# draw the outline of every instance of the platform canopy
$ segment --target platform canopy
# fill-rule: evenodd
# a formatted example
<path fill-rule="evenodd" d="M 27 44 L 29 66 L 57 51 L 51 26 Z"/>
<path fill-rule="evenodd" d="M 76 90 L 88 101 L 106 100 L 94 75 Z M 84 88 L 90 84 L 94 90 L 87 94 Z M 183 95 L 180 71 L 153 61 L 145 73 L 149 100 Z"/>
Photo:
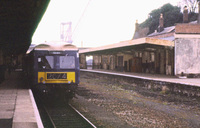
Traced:
<path fill-rule="evenodd" d="M 99 54 L 103 54 L 101 53 L 107 54 L 115 52 L 127 51 L 130 50 L 156 50 L 158 48 L 174 48 L 174 41 L 165 40 L 153 38 L 141 38 L 137 39 L 124 41 L 121 41 L 121 42 L 109 45 L 93 48 L 81 50 L 80 49 L 79 54 L 94 54 L 98 53 Z"/>
<path fill-rule="evenodd" d="M 51 0 L 0 0 L 0 50 L 3 50 L 4 54 L 7 55 L 11 55 L 16 54 L 25 53 L 31 43 L 32 36 L 34 33 L 46 9 L 50 1 Z"/>

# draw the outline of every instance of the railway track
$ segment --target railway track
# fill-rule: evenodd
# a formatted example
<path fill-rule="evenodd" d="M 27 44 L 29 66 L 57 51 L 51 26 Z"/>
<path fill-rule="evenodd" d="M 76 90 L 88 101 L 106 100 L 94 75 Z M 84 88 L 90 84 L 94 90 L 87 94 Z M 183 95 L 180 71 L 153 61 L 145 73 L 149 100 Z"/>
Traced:
<path fill-rule="evenodd" d="M 96 128 L 96 126 L 94 125 L 71 105 L 60 100 L 50 100 L 51 98 L 47 100 L 47 98 L 43 99 L 41 99 L 37 96 L 35 96 L 38 107 L 42 120 L 44 127 L 45 128 Z"/>

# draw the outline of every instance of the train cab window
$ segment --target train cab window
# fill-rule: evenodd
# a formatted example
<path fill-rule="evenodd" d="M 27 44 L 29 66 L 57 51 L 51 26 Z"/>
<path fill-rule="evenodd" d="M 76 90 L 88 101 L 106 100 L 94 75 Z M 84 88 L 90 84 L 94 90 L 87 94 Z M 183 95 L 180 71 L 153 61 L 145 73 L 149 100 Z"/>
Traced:
<path fill-rule="evenodd" d="M 54 65 L 54 57 L 52 56 L 39 56 L 38 59 L 38 68 L 41 69 L 53 69 Z"/>
<path fill-rule="evenodd" d="M 74 56 L 70 56 L 66 55 L 67 56 L 60 56 L 59 60 L 60 58 L 60 69 L 74 69 L 75 67 L 75 57 Z"/>

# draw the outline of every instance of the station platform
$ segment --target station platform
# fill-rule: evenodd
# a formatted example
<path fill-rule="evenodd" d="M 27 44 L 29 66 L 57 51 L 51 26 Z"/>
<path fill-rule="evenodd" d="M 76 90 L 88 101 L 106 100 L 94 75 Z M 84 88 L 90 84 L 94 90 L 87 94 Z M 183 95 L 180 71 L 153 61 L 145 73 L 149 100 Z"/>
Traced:
<path fill-rule="evenodd" d="M 142 73 L 125 72 L 114 71 L 110 70 L 98 69 L 81 69 L 81 71 L 93 72 L 98 73 L 114 75 L 118 76 L 122 76 L 136 78 L 147 80 L 158 81 L 162 82 L 166 82 L 170 83 L 186 85 L 191 86 L 200 87 L 200 78 L 178 78 L 175 76 L 166 75 L 158 74 Z"/>
<path fill-rule="evenodd" d="M 43 124 L 42 124 L 41 120 L 32 92 L 27 85 L 28 85 L 23 77 L 22 72 L 12 72 L 9 75 L 6 71 L 5 80 L 1 83 L 0 84 L 0 128 L 43 128 Z"/>

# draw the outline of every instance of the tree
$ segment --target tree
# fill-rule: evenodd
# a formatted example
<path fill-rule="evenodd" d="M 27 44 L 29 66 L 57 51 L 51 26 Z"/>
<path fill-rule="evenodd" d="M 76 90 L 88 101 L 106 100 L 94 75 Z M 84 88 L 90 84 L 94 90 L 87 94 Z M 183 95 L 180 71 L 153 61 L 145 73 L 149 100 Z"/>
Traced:
<path fill-rule="evenodd" d="M 180 7 L 176 6 L 174 6 L 168 3 L 168 4 L 163 5 L 162 7 L 151 11 L 149 14 L 148 20 L 147 18 L 143 23 L 140 24 L 141 29 L 142 28 L 149 27 L 149 34 L 155 31 L 159 25 L 159 18 L 161 13 L 163 14 L 164 20 L 164 27 L 167 27 L 172 26 L 176 23 L 178 23 L 182 22 L 183 18 L 183 15 L 180 10 Z"/>
<path fill-rule="evenodd" d="M 181 5 L 179 6 L 183 8 L 185 5 L 189 8 L 189 12 L 192 13 L 196 13 L 198 9 L 198 3 L 200 0 L 183 0 L 179 3 Z"/>

